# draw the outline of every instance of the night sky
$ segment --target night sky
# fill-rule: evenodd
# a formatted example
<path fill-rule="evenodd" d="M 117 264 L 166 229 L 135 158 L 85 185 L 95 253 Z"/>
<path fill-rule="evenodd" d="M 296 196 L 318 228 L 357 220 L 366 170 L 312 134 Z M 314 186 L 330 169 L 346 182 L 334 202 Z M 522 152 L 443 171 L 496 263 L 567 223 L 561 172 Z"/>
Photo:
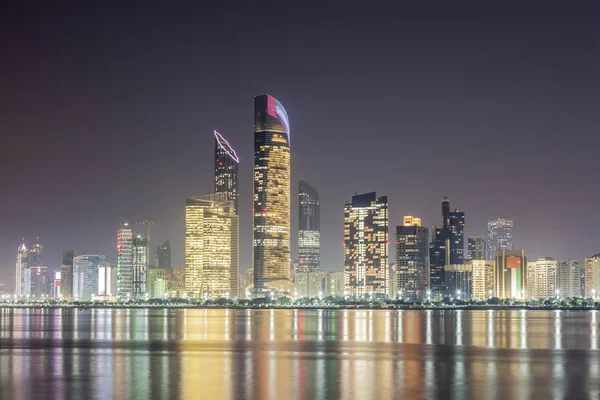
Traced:
<path fill-rule="evenodd" d="M 43 261 L 52 268 L 60 266 L 63 247 L 82 253 L 105 253 L 110 262 L 116 262 L 116 230 L 121 220 L 154 220 L 152 244 L 171 239 L 174 266 L 184 264 L 184 208 L 186 196 L 210 193 L 213 188 L 213 128 L 224 134 L 240 156 L 241 270 L 251 265 L 251 217 L 254 95 L 269 93 L 283 102 L 291 122 L 292 179 L 292 257 L 296 255 L 297 181 L 305 178 L 321 195 L 322 267 L 327 270 L 343 269 L 343 205 L 354 193 L 374 191 L 390 199 L 390 227 L 400 223 L 403 215 L 421 215 L 424 225 L 439 224 L 441 196 L 449 196 L 452 206 L 466 212 L 466 234 L 485 233 L 487 220 L 503 217 L 515 220 L 515 247 L 525 248 L 529 257 L 579 258 L 600 252 L 599 178 L 600 71 L 600 1 L 579 1 L 486 2 L 424 2 L 409 6 L 388 2 L 292 1 L 160 2 L 91 1 L 87 2 L 17 2 L 0 5 L 0 183 L 0 281 L 12 288 L 16 250 L 23 236 L 31 243 L 39 235 L 44 247 Z"/>

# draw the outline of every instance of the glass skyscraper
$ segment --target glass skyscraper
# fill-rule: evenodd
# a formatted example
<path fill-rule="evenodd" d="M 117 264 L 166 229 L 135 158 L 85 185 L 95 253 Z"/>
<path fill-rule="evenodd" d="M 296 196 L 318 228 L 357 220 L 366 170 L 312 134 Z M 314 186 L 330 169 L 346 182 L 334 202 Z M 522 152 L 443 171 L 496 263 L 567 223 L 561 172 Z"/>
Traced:
<path fill-rule="evenodd" d="M 255 96 L 254 143 L 253 188 L 253 251 L 254 289 L 259 291 L 274 286 L 289 286 L 290 272 L 290 147 L 290 128 L 288 116 L 282 104 L 272 96 L 268 95 Z"/>
<path fill-rule="evenodd" d="M 403 226 L 396 226 L 396 290 L 400 293 L 394 294 L 413 300 L 426 298 L 426 293 L 429 288 L 429 255 L 428 244 L 429 236 L 427 227 L 421 227 L 421 219 L 410 216 L 405 216 L 403 220 Z"/>
<path fill-rule="evenodd" d="M 488 230 L 487 253 L 487 259 L 492 260 L 496 257 L 496 251 L 501 250 L 513 250 L 513 220 L 501 219 L 503 218 L 488 222 Z"/>
<path fill-rule="evenodd" d="M 123 299 L 131 298 L 133 295 L 133 230 L 132 223 L 128 222 L 122 222 L 120 227 L 117 232 L 117 295 Z"/>
<path fill-rule="evenodd" d="M 352 196 L 351 202 L 345 204 L 344 237 L 345 271 L 344 275 L 345 289 L 346 294 L 356 297 L 362 297 L 366 295 L 374 295 L 378 297 L 386 297 L 389 282 L 388 259 L 388 233 L 389 221 L 387 196 L 377 198 L 375 192 Z"/>
<path fill-rule="evenodd" d="M 468 249 L 467 258 L 471 260 L 486 260 L 485 243 L 485 238 L 481 235 L 471 235 L 468 240 Z"/>
<path fill-rule="evenodd" d="M 234 210 L 237 215 L 238 209 L 238 171 L 239 159 L 236 153 L 225 138 L 221 134 L 215 130 L 214 132 L 215 140 L 215 178 L 214 193 L 225 193 L 226 199 L 234 201 Z"/>
<path fill-rule="evenodd" d="M 105 255 L 78 255 L 74 257 L 73 264 L 73 300 L 87 301 L 91 300 L 94 295 L 98 294 L 99 272 L 100 267 L 105 265 Z"/>
<path fill-rule="evenodd" d="M 317 271 L 320 267 L 320 207 L 318 194 L 314 188 L 304 180 L 300 180 L 299 185 L 299 219 L 298 242 L 298 250 L 299 254 L 298 258 L 299 268 L 310 272 Z"/>

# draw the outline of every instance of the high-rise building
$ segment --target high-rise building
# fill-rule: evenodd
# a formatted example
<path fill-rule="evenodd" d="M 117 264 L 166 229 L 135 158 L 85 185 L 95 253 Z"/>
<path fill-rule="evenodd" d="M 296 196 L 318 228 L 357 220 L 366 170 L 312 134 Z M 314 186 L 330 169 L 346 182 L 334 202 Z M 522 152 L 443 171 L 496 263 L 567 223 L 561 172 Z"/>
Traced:
<path fill-rule="evenodd" d="M 366 295 L 373 295 L 379 297 L 386 297 L 388 290 L 388 208 L 387 196 L 377 198 L 375 191 L 364 194 L 353 196 L 351 202 L 345 205 L 344 243 L 345 265 L 345 293 L 358 298 Z"/>
<path fill-rule="evenodd" d="M 238 217 L 235 213 L 233 200 L 226 200 L 225 194 L 219 194 L 191 197 L 186 199 L 186 240 L 185 247 L 186 267 L 185 288 L 188 296 L 194 298 L 206 297 L 217 298 L 237 298 L 238 274 L 238 254 L 239 226 Z"/>
<path fill-rule="evenodd" d="M 15 281 L 15 296 L 19 297 L 26 296 L 30 294 L 30 290 L 29 280 L 26 281 L 26 276 L 29 273 L 25 271 L 29 269 L 28 260 L 28 256 L 29 252 L 23 239 L 23 243 L 18 247 L 17 252 L 16 264 Z"/>
<path fill-rule="evenodd" d="M 331 272 L 327 275 L 326 288 L 326 295 L 334 297 L 340 297 L 338 298 L 344 297 L 345 290 L 344 285 L 344 274 L 343 270 L 338 272 Z"/>
<path fill-rule="evenodd" d="M 527 287 L 527 275 L 526 273 L 527 261 L 524 250 L 497 250 L 495 259 L 494 288 L 493 295 L 501 299 L 514 298 L 522 298 Z"/>
<path fill-rule="evenodd" d="M 81 255 L 75 255 L 73 262 L 73 301 L 88 301 L 92 300 L 92 297 L 98 294 L 99 284 L 99 271 L 106 263 L 104 255 L 94 255 L 85 254 Z"/>
<path fill-rule="evenodd" d="M 296 271 L 293 276 L 293 281 L 296 287 L 297 292 L 296 295 L 297 298 L 320 298 L 324 297 L 324 287 L 326 275 L 326 272 L 321 270 L 314 270 L 310 271 L 307 269 L 301 269 L 300 271 Z"/>
<path fill-rule="evenodd" d="M 558 287 L 558 265 L 557 261 L 550 257 L 543 257 L 535 261 L 527 263 L 527 277 L 526 296 L 532 299 L 546 299 L 560 295 L 560 292 L 557 293 Z"/>
<path fill-rule="evenodd" d="M 472 273 L 472 299 L 483 300 L 492 297 L 494 286 L 493 282 L 494 266 L 494 260 L 472 259 L 468 259 L 465 263 L 470 266 Z"/>
<path fill-rule="evenodd" d="M 252 286 L 254 281 L 254 272 L 253 268 L 248 268 L 239 274 L 238 285 L 238 296 L 243 299 L 249 298 L 249 294 L 248 288 Z"/>
<path fill-rule="evenodd" d="M 485 244 L 485 238 L 481 235 L 471 235 L 468 240 L 468 251 L 467 258 L 473 260 L 483 260 L 487 259 L 486 257 Z"/>
<path fill-rule="evenodd" d="M 153 299 L 157 299 L 164 298 L 166 293 L 167 287 L 167 282 L 165 272 L 165 268 L 152 268 L 152 267 L 148 269 L 148 294 L 149 298 Z"/>
<path fill-rule="evenodd" d="M 298 256 L 299 262 L 303 264 L 309 272 L 319 270 L 320 268 L 320 211 L 319 196 L 315 189 L 304 180 L 300 180 L 299 185 L 299 219 L 298 242 Z"/>
<path fill-rule="evenodd" d="M 592 298 L 597 299 L 600 295 L 600 254 L 593 255 L 595 256 L 585 258 L 585 298 Z"/>
<path fill-rule="evenodd" d="M 98 271 L 98 290 L 97 292 L 98 296 L 104 296 L 108 297 L 117 295 L 112 291 L 113 287 L 113 283 L 112 281 L 114 275 L 112 271 L 115 269 L 110 263 L 106 262 L 99 265 Z"/>
<path fill-rule="evenodd" d="M 117 296 L 122 299 L 130 299 L 133 295 L 133 230 L 132 223 L 128 222 L 122 222 L 118 231 L 117 232 Z"/>
<path fill-rule="evenodd" d="M 169 279 L 172 274 L 171 267 L 172 269 L 171 258 L 171 252 L 170 241 L 168 240 L 161 246 L 157 246 L 157 263 L 159 268 L 162 268 L 168 271 Z"/>
<path fill-rule="evenodd" d="M 38 265 L 30 268 L 30 294 L 35 298 L 48 298 L 52 295 L 53 281 L 53 272 L 49 271 L 47 266 L 42 265 Z"/>
<path fill-rule="evenodd" d="M 133 238 L 133 286 L 132 297 L 135 299 L 142 299 L 146 296 L 147 288 L 148 248 L 148 240 L 140 235 L 138 235 Z"/>
<path fill-rule="evenodd" d="M 469 300 L 472 296 L 472 285 L 473 277 L 472 264 L 450 264 L 445 266 L 445 270 L 447 286 L 447 294 L 449 297 L 461 300 Z"/>
<path fill-rule="evenodd" d="M 62 298 L 61 293 L 61 271 L 55 271 L 54 273 L 53 286 L 52 297 L 57 300 L 61 299 Z"/>
<path fill-rule="evenodd" d="M 215 140 L 215 182 L 214 189 L 215 193 L 225 193 L 225 200 L 230 200 L 234 202 L 234 212 L 238 214 L 238 171 L 239 159 L 236 153 L 225 138 L 221 134 L 215 130 L 214 132 Z"/>
<path fill-rule="evenodd" d="M 255 96 L 253 191 L 254 195 L 253 206 L 253 249 L 254 289 L 260 291 L 276 285 L 283 289 L 288 286 L 288 291 L 293 290 L 293 285 L 289 282 L 291 275 L 290 264 L 290 128 L 288 116 L 282 104 L 270 95 Z"/>
<path fill-rule="evenodd" d="M 73 259 L 75 254 L 74 250 L 63 250 L 63 259 L 61 267 L 61 283 L 60 287 L 61 295 L 61 300 L 68 301 L 72 300 L 73 280 Z"/>
<path fill-rule="evenodd" d="M 488 234 L 486 250 L 487 254 L 487 259 L 491 260 L 495 259 L 496 251 L 501 250 L 513 250 L 513 220 L 499 219 L 488 222 Z"/>
<path fill-rule="evenodd" d="M 429 249 L 428 244 L 429 236 L 427 227 L 421 227 L 421 219 L 410 216 L 405 216 L 403 220 L 403 226 L 396 226 L 396 271 L 395 276 L 396 286 L 396 290 L 401 297 L 413 300 L 422 299 L 426 297 L 426 293 L 429 288 Z"/>
<path fill-rule="evenodd" d="M 444 295 L 446 288 L 444 266 L 450 264 L 464 264 L 464 238 L 465 214 L 457 209 L 451 213 L 449 199 L 445 196 L 442 200 L 442 224 L 441 228 L 432 227 L 432 241 L 430 244 L 430 287 L 436 296 Z"/>
<path fill-rule="evenodd" d="M 575 260 L 568 260 L 558 262 L 558 289 L 561 297 L 581 297 L 582 295 L 580 288 L 581 270 L 579 262 Z"/>

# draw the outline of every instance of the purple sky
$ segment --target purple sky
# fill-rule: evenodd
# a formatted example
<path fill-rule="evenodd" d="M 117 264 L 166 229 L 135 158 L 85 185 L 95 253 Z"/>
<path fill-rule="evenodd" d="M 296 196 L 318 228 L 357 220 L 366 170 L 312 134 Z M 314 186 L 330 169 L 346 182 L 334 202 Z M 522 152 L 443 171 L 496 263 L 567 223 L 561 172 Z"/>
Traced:
<path fill-rule="evenodd" d="M 529 257 L 580 258 L 600 252 L 599 180 L 600 76 L 600 3 L 593 1 L 496 2 L 495 8 L 478 2 L 432 2 L 409 6 L 388 2 L 293 2 L 214 2 L 212 8 L 192 3 L 102 1 L 69 4 L 3 4 L 0 14 L 0 183 L 0 281 L 12 287 L 16 250 L 21 238 L 42 237 L 45 261 L 51 268 L 60 265 L 62 248 L 73 248 L 82 253 L 105 253 L 112 263 L 116 258 L 116 230 L 120 220 L 154 219 L 152 242 L 171 240 L 174 265 L 184 265 L 184 197 L 212 191 L 213 128 L 225 135 L 240 157 L 241 269 L 251 264 L 251 209 L 253 133 L 253 96 L 267 92 L 278 98 L 288 110 L 292 139 L 292 232 L 297 222 L 297 181 L 303 177 L 319 192 L 321 200 L 322 266 L 328 270 L 342 270 L 343 205 L 355 193 L 373 191 L 389 197 L 391 227 L 408 214 L 421 216 L 426 226 L 440 222 L 440 197 L 450 196 L 451 206 L 466 211 L 466 234 L 485 233 L 487 220 L 499 217 L 515 219 L 515 245 L 526 249 Z"/>

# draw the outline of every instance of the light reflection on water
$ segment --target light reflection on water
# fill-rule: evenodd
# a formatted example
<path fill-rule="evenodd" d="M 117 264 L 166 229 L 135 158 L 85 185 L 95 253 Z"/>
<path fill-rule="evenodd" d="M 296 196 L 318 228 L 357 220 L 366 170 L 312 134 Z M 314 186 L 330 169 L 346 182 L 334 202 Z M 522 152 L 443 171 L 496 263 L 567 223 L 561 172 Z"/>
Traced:
<path fill-rule="evenodd" d="M 553 399 L 593 397 L 600 395 L 600 354 L 598 350 L 598 317 L 596 311 L 500 311 L 324 310 L 106 309 L 79 310 L 69 309 L 0 309 L 0 398 L 211 398 L 305 399 L 338 398 L 360 399 L 379 398 L 450 398 L 454 399 L 549 398 Z"/>

